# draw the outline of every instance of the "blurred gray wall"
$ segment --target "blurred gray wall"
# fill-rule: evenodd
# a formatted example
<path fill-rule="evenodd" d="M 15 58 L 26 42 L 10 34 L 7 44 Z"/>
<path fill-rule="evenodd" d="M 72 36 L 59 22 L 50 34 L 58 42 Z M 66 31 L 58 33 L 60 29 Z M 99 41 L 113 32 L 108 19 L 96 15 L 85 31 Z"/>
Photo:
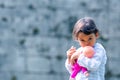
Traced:
<path fill-rule="evenodd" d="M 87 16 L 93 17 L 101 33 L 100 39 L 98 41 L 102 43 L 104 46 L 107 52 L 108 60 L 106 67 L 106 80 L 120 80 L 120 71 L 119 67 L 120 61 L 120 46 L 119 48 L 120 40 L 120 24 L 119 26 L 120 20 L 120 0 L 0 0 L 0 80 L 68 80 L 69 75 L 66 69 L 65 70 L 64 64 L 66 57 L 66 50 L 73 45 L 77 47 L 78 47 L 77 42 L 73 41 L 71 35 L 73 26 L 78 19 Z"/>

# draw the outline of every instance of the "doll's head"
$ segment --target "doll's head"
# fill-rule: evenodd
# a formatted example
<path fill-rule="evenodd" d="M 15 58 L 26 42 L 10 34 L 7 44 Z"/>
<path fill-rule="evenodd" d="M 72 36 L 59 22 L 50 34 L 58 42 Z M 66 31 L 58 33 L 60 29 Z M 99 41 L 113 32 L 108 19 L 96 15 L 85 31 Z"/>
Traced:
<path fill-rule="evenodd" d="M 93 47 L 89 46 L 85 46 L 84 48 L 83 46 L 83 53 L 86 57 L 91 58 L 92 58 L 95 52 Z"/>

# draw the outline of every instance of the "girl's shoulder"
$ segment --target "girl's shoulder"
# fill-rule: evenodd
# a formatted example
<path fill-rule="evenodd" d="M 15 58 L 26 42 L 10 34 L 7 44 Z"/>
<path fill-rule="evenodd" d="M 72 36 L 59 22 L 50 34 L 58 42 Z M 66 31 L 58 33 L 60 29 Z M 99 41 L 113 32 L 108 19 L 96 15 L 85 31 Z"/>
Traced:
<path fill-rule="evenodd" d="M 94 48 L 99 48 L 104 49 L 103 45 L 100 43 L 96 43 L 94 46 Z"/>
<path fill-rule="evenodd" d="M 102 44 L 98 43 L 96 43 L 94 47 L 95 51 L 103 51 L 101 52 L 106 53 L 106 51 Z"/>

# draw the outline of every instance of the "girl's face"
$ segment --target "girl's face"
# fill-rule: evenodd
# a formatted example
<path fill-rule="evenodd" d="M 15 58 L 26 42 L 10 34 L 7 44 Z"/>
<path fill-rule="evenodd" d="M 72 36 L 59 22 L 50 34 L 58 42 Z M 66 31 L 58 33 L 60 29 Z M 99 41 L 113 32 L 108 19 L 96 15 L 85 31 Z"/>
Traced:
<path fill-rule="evenodd" d="M 96 39 L 100 36 L 99 35 L 97 32 L 96 34 L 92 33 L 88 35 L 85 34 L 81 32 L 78 34 L 78 41 L 81 47 L 90 46 L 94 46 L 94 44 L 96 43 Z"/>

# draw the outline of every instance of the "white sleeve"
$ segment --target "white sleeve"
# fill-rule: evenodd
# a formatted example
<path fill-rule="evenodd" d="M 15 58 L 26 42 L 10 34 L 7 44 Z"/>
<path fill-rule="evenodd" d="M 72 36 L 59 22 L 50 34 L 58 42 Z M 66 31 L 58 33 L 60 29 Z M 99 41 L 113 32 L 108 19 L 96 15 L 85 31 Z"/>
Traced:
<path fill-rule="evenodd" d="M 70 64 L 68 64 L 68 59 L 66 59 L 65 64 L 66 69 L 67 69 L 70 74 L 72 73 L 72 69 Z"/>
<path fill-rule="evenodd" d="M 95 53 L 93 57 L 92 58 L 88 58 L 83 55 L 85 54 L 81 54 L 79 57 L 77 63 L 78 61 L 78 64 L 82 66 L 87 68 L 88 70 L 93 71 L 97 70 L 99 67 L 102 61 L 103 58 L 104 60 L 103 56 L 104 57 L 106 53 L 104 49 L 105 48 L 98 47 L 96 48 L 95 49 Z"/>

